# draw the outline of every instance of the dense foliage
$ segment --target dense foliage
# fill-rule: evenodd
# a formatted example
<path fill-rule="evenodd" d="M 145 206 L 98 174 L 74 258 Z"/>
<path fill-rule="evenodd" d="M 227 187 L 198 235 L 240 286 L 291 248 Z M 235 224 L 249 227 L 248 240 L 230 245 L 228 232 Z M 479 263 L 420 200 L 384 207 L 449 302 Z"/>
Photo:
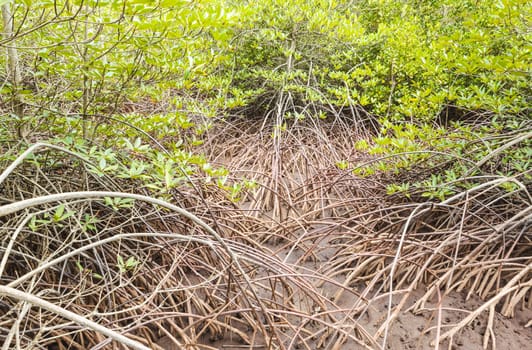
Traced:
<path fill-rule="evenodd" d="M 356 147 L 378 155 L 428 150 L 459 154 L 474 151 L 478 161 L 497 145 L 471 148 L 469 143 L 484 134 L 523 128 L 529 114 L 530 36 L 528 29 L 531 4 L 527 1 L 383 1 L 369 0 L 350 2 L 316 0 L 310 1 L 149 1 L 136 0 L 120 2 L 24 1 L 4 2 L 14 16 L 14 31 L 0 42 L 4 48 L 13 47 L 18 51 L 19 82 L 9 75 L 7 55 L 2 56 L 3 140 L 10 140 L 17 127 L 22 136 L 45 137 L 69 145 L 94 158 L 102 171 L 119 172 L 120 176 L 144 179 L 147 185 L 159 191 L 176 185 L 202 169 L 214 177 L 228 175 L 222 169 L 212 170 L 201 156 L 190 153 L 191 148 L 202 143 L 200 136 L 212 126 L 212 117 L 233 114 L 243 114 L 253 118 L 275 116 L 274 123 L 280 131 L 291 119 L 343 117 L 370 128 L 377 137 L 374 141 L 361 140 Z M 512 174 L 528 167 L 529 149 L 521 147 L 503 159 L 500 171 Z M 408 167 L 427 158 L 429 154 L 417 154 L 392 162 L 381 162 L 377 168 L 367 169 L 364 173 Z M 117 148 L 142 155 L 150 161 L 135 160 L 115 165 Z M 131 126 L 138 128 L 171 148 L 170 153 L 162 151 Z M 474 121 L 483 129 L 454 125 L 465 121 Z M 175 162 L 183 170 L 171 175 L 167 171 Z M 451 169 L 453 176 L 461 176 L 470 170 Z M 346 161 L 339 164 L 343 169 L 353 165 Z M 443 131 L 443 127 L 453 128 L 452 135 Z M 100 147 L 90 147 L 87 141 L 96 142 Z"/>
<path fill-rule="evenodd" d="M 357 105 L 382 118 L 415 122 L 432 121 L 449 106 L 462 110 L 485 111 L 496 114 L 516 114 L 524 112 L 528 107 L 526 98 L 530 91 L 527 83 L 530 64 L 530 48 L 527 36 L 527 15 L 530 11 L 530 4 L 526 1 L 479 2 L 475 1 L 361 1 L 353 2 L 317 1 L 269 1 L 261 3 L 249 17 L 248 28 L 240 32 L 233 68 L 236 72 L 234 82 L 246 93 L 251 87 L 261 91 L 282 88 L 296 93 L 302 102 L 318 102 L 323 105 L 329 102 L 337 106 Z"/>

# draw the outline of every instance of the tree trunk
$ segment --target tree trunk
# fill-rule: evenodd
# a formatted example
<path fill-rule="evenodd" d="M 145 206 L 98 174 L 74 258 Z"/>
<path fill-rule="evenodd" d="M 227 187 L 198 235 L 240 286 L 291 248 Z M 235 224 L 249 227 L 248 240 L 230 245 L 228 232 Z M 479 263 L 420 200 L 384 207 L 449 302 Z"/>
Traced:
<path fill-rule="evenodd" d="M 19 136 L 24 136 L 25 132 L 22 131 L 23 103 L 20 93 L 22 80 L 19 64 L 18 53 L 14 40 L 14 30 L 13 17 L 9 3 L 4 3 L 1 8 L 3 21 L 3 33 L 4 39 L 8 40 L 7 49 L 8 60 L 6 69 L 8 78 L 12 86 L 12 91 L 13 95 L 12 100 L 12 108 L 13 114 L 19 118 L 18 129 Z"/>

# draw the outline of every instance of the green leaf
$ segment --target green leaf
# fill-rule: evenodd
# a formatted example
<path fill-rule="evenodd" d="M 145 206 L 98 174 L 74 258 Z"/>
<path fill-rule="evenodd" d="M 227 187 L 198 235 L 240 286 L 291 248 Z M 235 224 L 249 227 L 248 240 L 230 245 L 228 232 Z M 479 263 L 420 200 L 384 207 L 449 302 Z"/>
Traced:
<path fill-rule="evenodd" d="M 65 205 L 63 204 L 61 204 L 56 210 L 53 216 L 54 221 L 60 221 L 65 209 Z"/>

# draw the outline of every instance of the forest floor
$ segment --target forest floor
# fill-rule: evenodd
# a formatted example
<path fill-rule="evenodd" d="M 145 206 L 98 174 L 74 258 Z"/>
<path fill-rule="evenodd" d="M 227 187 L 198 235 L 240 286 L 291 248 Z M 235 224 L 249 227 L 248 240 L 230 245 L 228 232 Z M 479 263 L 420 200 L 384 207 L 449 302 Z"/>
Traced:
<path fill-rule="evenodd" d="M 525 190 L 507 193 L 494 186 L 458 194 L 441 202 L 412 194 L 411 198 L 387 194 L 386 185 L 399 179 L 414 182 L 436 170 L 420 168 L 394 175 L 359 176 L 337 164 L 344 161 L 355 166 L 373 161 L 375 157 L 355 150 L 353 142 L 370 136 L 368 131 L 340 121 L 295 123 L 280 135 L 249 120 L 234 120 L 210 131 L 199 150 L 214 167 L 223 166 L 229 170 L 228 187 L 246 182 L 254 184 L 231 199 L 227 191 L 198 177 L 162 202 L 148 196 L 124 203 L 129 194 L 144 190 L 132 181 L 94 175 L 59 148 L 42 146 L 37 155 L 50 161 L 36 172 L 31 162 L 12 168 L 2 184 L 2 196 L 0 236 L 7 252 L 3 262 L 5 284 L 52 301 L 60 308 L 85 316 L 138 341 L 141 349 L 175 350 L 274 349 L 286 350 L 417 349 L 528 349 L 532 342 L 530 214 L 531 204 Z M 72 321 L 40 307 L 28 307 L 14 297 L 0 301 L 0 324 L 11 331 L 0 333 L 5 345 L 15 341 L 48 350 L 95 349 L 123 350 L 130 348 L 90 328 L 74 327 Z M 68 192 L 75 200 L 49 206 L 37 213 L 6 211 L 19 201 L 26 205 L 34 198 L 49 198 Z"/>
<path fill-rule="evenodd" d="M 280 261 L 302 274 L 311 276 L 319 275 L 334 279 L 335 283 L 313 283 L 317 291 L 332 302 L 334 310 L 359 310 L 345 313 L 354 316 L 354 320 L 377 342 L 371 348 L 395 349 L 497 349 L 508 350 L 529 348 L 532 343 L 532 329 L 527 324 L 532 318 L 532 310 L 523 304 L 516 307 L 513 317 L 505 317 L 500 314 L 500 305 L 491 311 L 484 306 L 488 298 L 481 299 L 470 285 L 465 284 L 460 288 L 442 288 L 428 297 L 426 292 L 435 282 L 429 279 L 427 283 L 404 284 L 389 291 L 390 285 L 370 277 L 378 273 L 375 269 L 386 267 L 390 259 L 364 273 L 371 278 L 353 278 L 353 265 L 347 268 L 345 263 L 335 265 L 330 262 L 347 259 L 342 244 L 357 244 L 345 237 L 361 226 L 373 225 L 373 221 L 357 213 L 368 211 L 368 198 L 382 199 L 382 183 L 355 181 L 344 186 L 341 179 L 349 176 L 335 172 L 334 163 L 345 158 L 355 162 L 364 159 L 364 155 L 353 153 L 350 147 L 353 140 L 346 136 L 357 131 L 334 127 L 328 131 L 311 128 L 306 130 L 293 130 L 287 138 L 277 143 L 260 131 L 248 125 L 226 133 L 222 138 L 219 134 L 212 138 L 219 144 L 207 144 L 205 151 L 211 155 L 211 162 L 225 167 L 245 178 L 252 178 L 274 192 L 273 196 L 249 197 L 238 204 L 236 210 L 252 217 L 256 217 L 274 233 L 262 246 Z M 268 349 L 268 344 L 260 340 L 244 346 L 240 341 L 225 338 L 214 342 L 204 341 L 215 349 Z M 364 349 L 352 339 L 341 343 L 321 342 L 317 335 L 314 340 L 298 348 L 317 349 L 320 345 L 326 349 Z M 379 253 L 361 239 L 361 249 L 352 249 L 352 255 L 373 256 Z M 454 327 L 460 330 L 439 344 L 433 341 Z M 177 350 L 166 336 L 158 343 L 166 350 Z M 397 230 L 391 234 L 400 237 L 402 226 L 389 226 Z M 425 300 L 422 308 L 415 308 L 416 301 Z M 470 322 L 461 325 L 465 318 L 475 313 Z M 354 220 L 366 221 L 358 227 Z M 359 259 L 356 264 L 363 265 L 365 259 Z M 388 205 L 405 205 L 399 201 Z M 315 213 L 308 217 L 302 211 Z M 243 233 L 254 237 L 256 232 Z M 385 253 L 389 256 L 394 253 L 393 249 Z M 318 331 L 320 325 L 310 327 Z M 256 278 L 267 277 L 259 273 Z M 395 319 L 386 325 L 390 317 Z M 251 339 L 255 333 L 248 332 Z M 313 203 L 306 206 L 305 201 Z M 313 196 L 308 193 L 320 193 Z"/>
<path fill-rule="evenodd" d="M 528 308 L 516 310 L 515 316 L 511 318 L 504 317 L 496 312 L 493 321 L 493 336 L 485 346 L 486 332 L 489 319 L 487 311 L 483 313 L 459 332 L 451 341 L 445 341 L 437 345 L 433 342 L 438 336 L 438 332 L 442 333 L 464 320 L 465 316 L 470 314 L 480 307 L 484 302 L 475 296 L 467 298 L 467 292 L 453 292 L 427 304 L 425 312 L 418 314 L 406 311 L 400 313 L 390 327 L 388 332 L 386 349 L 409 350 L 432 350 L 436 349 L 467 350 L 497 349 L 502 350 L 529 349 L 532 342 L 532 329 L 525 326 L 532 318 L 532 311 Z M 358 317 L 357 322 L 371 334 L 375 334 L 388 318 L 388 296 L 382 295 L 369 301 L 367 311 Z M 268 349 L 268 345 L 262 338 L 258 339 L 251 345 L 243 345 L 240 339 L 225 338 L 221 340 L 212 341 L 204 337 L 202 343 L 213 348 L 221 350 Z M 344 292 L 335 304 L 342 309 L 352 309 L 358 300 L 357 295 L 365 289 L 353 287 L 353 294 Z M 182 350 L 165 336 L 156 343 L 164 350 Z M 413 303 L 424 294 L 423 286 L 418 290 L 411 292 L 404 309 L 408 309 Z M 336 350 L 356 350 L 365 348 L 352 341 L 347 341 Z M 333 296 L 340 290 L 331 286 L 320 289 L 324 296 Z M 398 293 L 392 300 L 392 305 L 397 305 L 400 301 L 402 294 Z M 325 261 L 327 257 L 320 253 L 318 265 Z M 285 259 L 287 248 L 277 256 L 281 259 Z M 255 334 L 248 330 L 247 334 L 251 340 Z M 314 264 L 305 264 L 310 270 Z M 323 349 L 330 349 L 325 345 Z"/>

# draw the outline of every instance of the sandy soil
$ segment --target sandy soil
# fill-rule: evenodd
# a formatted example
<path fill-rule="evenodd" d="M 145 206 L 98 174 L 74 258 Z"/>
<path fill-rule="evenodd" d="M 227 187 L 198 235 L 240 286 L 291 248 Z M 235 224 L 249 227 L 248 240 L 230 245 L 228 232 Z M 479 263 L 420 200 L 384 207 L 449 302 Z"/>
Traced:
<path fill-rule="evenodd" d="M 484 334 L 486 330 L 488 316 L 486 312 L 469 325 L 454 338 L 452 344 L 447 341 L 442 342 L 439 347 L 430 343 L 435 339 L 438 327 L 440 323 L 440 332 L 444 332 L 454 325 L 462 320 L 467 311 L 481 305 L 481 301 L 475 298 L 465 301 L 463 295 L 451 295 L 444 298 L 439 320 L 437 304 L 426 305 L 435 308 L 433 312 L 428 311 L 419 316 L 409 312 L 402 313 L 392 325 L 388 333 L 386 349 L 430 350 L 434 349 L 471 350 L 483 349 Z M 487 349 L 512 350 L 521 350 L 532 349 L 532 331 L 530 327 L 525 328 L 526 323 L 532 318 L 532 310 L 520 310 L 513 319 L 507 319 L 496 312 L 494 323 L 495 346 L 494 348 L 490 338 Z M 387 315 L 387 300 L 381 299 L 371 303 L 370 311 L 360 318 L 360 322 L 369 332 L 375 332 L 382 324 Z M 225 339 L 213 342 L 206 341 L 205 345 L 219 350 L 265 349 L 268 347 L 264 343 L 258 342 L 252 346 L 244 345 L 238 340 Z M 164 350 L 181 350 L 167 337 L 163 337 L 158 343 Z M 355 344 L 346 342 L 341 350 L 355 350 L 363 348 Z M 383 338 L 381 336 L 380 341 L 382 345 Z"/>
<path fill-rule="evenodd" d="M 439 344 L 432 343 L 437 336 L 444 333 L 461 321 L 473 310 L 485 303 L 475 296 L 466 299 L 467 293 L 457 293 L 441 296 L 439 303 L 436 297 L 425 305 L 425 309 L 417 314 L 407 311 L 424 293 L 423 287 L 412 292 L 408 298 L 403 310 L 391 325 L 387 333 L 386 344 L 383 348 L 384 336 L 378 339 L 379 346 L 374 349 L 422 350 L 437 349 L 468 350 L 487 349 L 510 350 L 520 349 L 521 350 L 532 349 L 532 328 L 525 325 L 532 319 L 532 310 L 518 307 L 514 318 L 507 318 L 495 312 L 493 327 L 493 333 L 495 337 L 495 345 L 491 337 L 484 348 L 485 336 L 488 323 L 488 312 L 485 312 L 459 332 L 451 341 L 444 341 Z M 359 316 L 358 322 L 372 335 L 376 333 L 388 316 L 388 309 L 389 297 L 381 292 L 381 296 L 371 300 L 366 311 Z M 253 345 L 245 345 L 238 339 L 227 338 L 215 342 L 204 339 L 204 348 L 225 350 L 258 349 L 268 349 L 267 345 L 258 338 Z M 359 299 L 355 297 L 356 293 L 343 292 L 335 303 L 342 308 L 351 308 Z M 179 349 L 168 337 L 164 337 L 157 343 L 163 350 L 175 350 Z M 331 297 L 337 293 L 338 289 L 328 284 L 321 288 L 322 294 Z M 339 349 L 333 350 L 355 350 L 364 348 L 354 343 L 348 341 Z M 303 263 L 305 269 L 318 269 L 323 262 Z M 397 305 L 404 294 L 399 293 L 392 298 L 392 307 Z M 286 259 L 287 249 L 277 253 L 280 259 Z M 299 255 L 295 254 L 286 260 L 290 261 L 296 261 Z M 249 338 L 253 338 L 253 334 L 248 333 Z M 362 287 L 357 292 L 362 292 Z"/>

